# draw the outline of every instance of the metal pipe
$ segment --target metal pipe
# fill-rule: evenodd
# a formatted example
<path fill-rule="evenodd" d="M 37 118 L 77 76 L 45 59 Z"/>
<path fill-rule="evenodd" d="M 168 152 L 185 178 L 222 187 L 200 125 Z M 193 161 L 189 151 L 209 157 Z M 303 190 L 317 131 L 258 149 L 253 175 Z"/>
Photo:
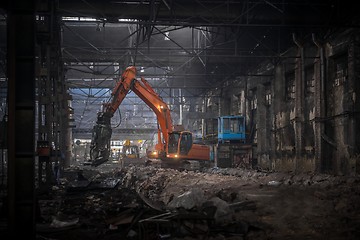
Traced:
<path fill-rule="evenodd" d="M 179 92 L 179 98 L 180 102 L 179 107 L 179 124 L 182 125 L 183 123 L 183 101 L 182 90 L 180 87 Z"/>
<path fill-rule="evenodd" d="M 302 89 L 300 90 L 303 90 L 303 85 L 305 81 L 305 64 L 304 49 L 303 44 L 300 43 L 296 38 L 295 34 L 293 33 L 292 35 L 294 43 L 298 46 L 300 50 L 301 64 L 301 75 L 302 85 Z"/>

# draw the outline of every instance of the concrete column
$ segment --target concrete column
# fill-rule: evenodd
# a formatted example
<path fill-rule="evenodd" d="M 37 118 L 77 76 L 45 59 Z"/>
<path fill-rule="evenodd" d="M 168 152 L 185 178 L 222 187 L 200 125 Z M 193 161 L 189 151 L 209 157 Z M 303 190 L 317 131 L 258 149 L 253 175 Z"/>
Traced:
<path fill-rule="evenodd" d="M 324 132 L 324 124 L 322 120 L 324 116 L 325 110 L 325 103 L 324 99 L 325 89 L 325 58 L 324 53 L 325 53 L 323 45 L 317 40 L 315 35 L 313 35 L 313 41 L 318 48 L 318 57 L 320 58 L 315 59 L 314 66 L 314 75 L 315 79 L 314 86 L 315 90 L 314 95 L 315 113 L 314 134 L 315 142 L 314 140 L 315 150 L 315 172 L 322 172 L 323 147 L 323 143 L 322 136 Z"/>
<path fill-rule="evenodd" d="M 304 98 L 305 98 L 304 94 L 305 72 L 304 68 L 305 60 L 305 56 L 304 46 L 296 39 L 293 34 L 295 44 L 298 46 L 298 55 L 299 57 L 295 60 L 296 64 L 295 69 L 295 117 L 294 121 L 295 139 L 295 150 L 296 158 L 295 167 L 295 171 L 299 171 L 299 163 L 301 160 L 304 148 L 303 132 L 304 112 Z"/>
<path fill-rule="evenodd" d="M 267 116 L 266 111 L 267 113 L 265 102 L 265 90 L 263 85 L 259 84 L 257 87 L 257 114 L 256 118 L 257 128 L 257 150 L 259 155 L 258 157 L 259 161 L 259 165 L 263 168 L 267 168 L 271 169 L 272 165 L 270 161 L 269 156 L 267 141 L 268 138 L 266 137 L 268 132 L 267 125 Z"/>
<path fill-rule="evenodd" d="M 349 119 L 349 123 L 347 131 L 347 139 L 346 139 L 348 147 L 349 163 L 349 167 L 348 172 L 350 175 L 359 174 L 360 172 L 360 158 L 358 157 L 360 153 L 360 149 L 355 146 L 360 146 L 360 126 L 359 128 L 360 120 L 360 82 L 360 62 L 359 58 L 360 54 L 360 44 L 356 44 L 360 41 L 359 36 L 353 36 L 358 39 L 353 39 L 349 47 L 348 64 L 348 93 L 347 91 L 348 99 L 348 109 L 351 113 Z"/>

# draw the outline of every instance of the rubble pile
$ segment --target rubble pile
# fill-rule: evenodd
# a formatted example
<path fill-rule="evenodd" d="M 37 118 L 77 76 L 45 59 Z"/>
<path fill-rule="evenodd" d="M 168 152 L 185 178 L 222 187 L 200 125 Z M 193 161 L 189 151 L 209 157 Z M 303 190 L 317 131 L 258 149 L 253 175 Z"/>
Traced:
<path fill-rule="evenodd" d="M 360 235 L 360 179 L 357 175 L 352 177 L 306 174 L 280 173 L 255 170 L 213 168 L 202 171 L 181 171 L 150 166 L 145 167 L 131 166 L 120 169 L 107 166 L 103 168 L 71 169 L 66 172 L 59 185 L 54 186 L 52 194 L 40 197 L 39 202 L 41 218 L 38 228 L 38 238 L 65 239 L 147 239 L 294 239 L 357 239 Z"/>

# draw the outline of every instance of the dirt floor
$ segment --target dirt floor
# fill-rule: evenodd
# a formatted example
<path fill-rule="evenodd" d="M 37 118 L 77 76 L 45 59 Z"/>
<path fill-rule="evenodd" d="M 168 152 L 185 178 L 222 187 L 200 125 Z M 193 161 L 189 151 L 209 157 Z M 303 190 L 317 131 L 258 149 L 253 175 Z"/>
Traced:
<path fill-rule="evenodd" d="M 39 193 L 39 212 L 37 228 L 38 239 L 184 239 L 300 239 L 328 239 L 360 239 L 360 177 L 356 176 L 351 177 L 268 172 L 252 170 L 211 168 L 201 171 L 181 171 L 150 166 L 135 166 L 131 165 L 121 168 L 115 164 L 104 164 L 98 167 L 78 166 L 66 169 L 58 185 L 53 186 L 50 192 Z"/>

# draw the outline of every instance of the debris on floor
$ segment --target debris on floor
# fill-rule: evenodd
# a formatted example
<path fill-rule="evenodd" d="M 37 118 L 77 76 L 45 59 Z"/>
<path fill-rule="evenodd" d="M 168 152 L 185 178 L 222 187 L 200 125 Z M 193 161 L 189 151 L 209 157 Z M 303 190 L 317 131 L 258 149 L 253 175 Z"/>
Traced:
<path fill-rule="evenodd" d="M 119 169 L 107 165 L 103 168 L 85 167 L 81 169 L 67 169 L 59 183 L 50 193 L 38 196 L 41 217 L 37 227 L 38 239 L 138 239 L 255 239 L 360 239 L 360 180 L 358 176 L 350 177 L 304 174 L 281 173 L 239 169 L 207 169 L 203 171 L 181 171 L 150 166 L 130 166 Z"/>

